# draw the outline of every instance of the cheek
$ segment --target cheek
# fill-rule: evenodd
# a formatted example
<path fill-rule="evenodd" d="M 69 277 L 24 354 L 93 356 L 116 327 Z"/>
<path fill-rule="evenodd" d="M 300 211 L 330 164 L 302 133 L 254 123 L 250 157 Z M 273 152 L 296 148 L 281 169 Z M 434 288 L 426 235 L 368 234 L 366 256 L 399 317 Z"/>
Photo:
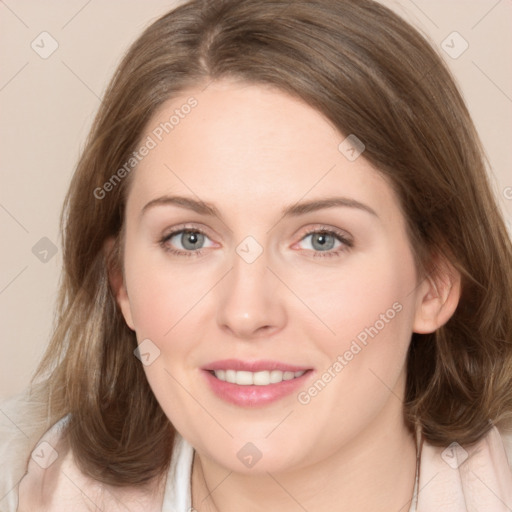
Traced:
<path fill-rule="evenodd" d="M 306 279 L 297 280 L 295 288 L 314 313 L 320 318 L 335 332 L 334 343 L 339 344 L 340 340 L 352 339 L 366 328 L 376 324 L 378 329 L 383 330 L 382 321 L 387 326 L 394 322 L 385 321 L 398 319 L 397 310 L 406 309 L 411 301 L 415 284 L 415 273 L 412 259 L 406 254 L 382 251 L 381 254 L 372 254 L 367 257 L 347 258 L 347 265 L 343 263 L 333 271 L 320 273 L 317 269 L 316 275 L 312 274 Z"/>
<path fill-rule="evenodd" d="M 329 273 L 317 271 L 305 281 L 295 283 L 297 293 L 302 295 L 310 308 L 325 325 L 318 324 L 315 339 L 322 344 L 318 348 L 326 355 L 325 364 L 327 368 L 342 357 L 343 375 L 332 388 L 342 393 L 357 383 L 358 389 L 354 395 L 362 399 L 363 390 L 370 394 L 375 392 L 373 385 L 379 385 L 370 369 L 393 387 L 404 366 L 411 335 L 414 318 L 414 290 L 416 283 L 416 275 L 413 258 L 406 244 L 394 246 L 383 245 L 381 250 L 347 259 L 334 271 Z"/>
<path fill-rule="evenodd" d="M 137 333 L 139 339 L 146 338 L 154 339 L 157 344 L 166 337 L 167 333 L 197 304 L 208 289 L 210 279 L 208 270 L 198 266 L 193 270 L 176 265 L 172 265 L 167 254 L 162 250 L 147 250 L 133 247 L 125 259 L 125 268 L 126 280 L 132 315 Z"/>
<path fill-rule="evenodd" d="M 205 277 L 170 264 L 166 253 L 130 245 L 128 241 L 125 262 L 126 283 L 130 300 L 131 311 L 139 344 L 148 338 L 153 343 L 145 346 L 146 353 L 150 353 L 149 364 L 143 366 L 148 381 L 157 399 L 172 422 L 183 429 L 191 427 L 184 418 L 183 411 L 188 411 L 191 406 L 189 397 L 183 390 L 180 384 L 187 382 L 189 368 L 186 363 L 188 354 L 193 347 L 190 334 L 198 325 L 189 322 L 192 312 L 205 292 L 201 277 Z"/>
<path fill-rule="evenodd" d="M 308 303 L 321 319 L 334 331 L 335 335 L 316 336 L 317 348 L 321 350 L 325 357 L 316 382 L 311 387 L 304 389 L 299 401 L 305 405 L 304 414 L 308 413 L 318 421 L 333 426 L 331 431 L 341 432 L 349 437 L 378 414 L 387 402 L 392 392 L 399 395 L 414 316 L 414 291 L 416 275 L 412 256 L 406 251 L 388 249 L 379 253 L 373 253 L 370 258 L 354 258 L 344 271 L 337 270 L 329 279 L 322 279 L 310 294 Z M 327 452 L 331 447 L 326 439 L 324 448 Z"/>

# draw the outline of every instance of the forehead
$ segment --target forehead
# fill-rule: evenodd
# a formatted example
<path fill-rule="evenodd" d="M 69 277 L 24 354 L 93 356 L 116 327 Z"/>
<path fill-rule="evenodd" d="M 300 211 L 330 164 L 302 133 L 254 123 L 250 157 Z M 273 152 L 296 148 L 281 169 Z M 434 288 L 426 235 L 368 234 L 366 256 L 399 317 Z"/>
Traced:
<path fill-rule="evenodd" d="M 390 207 L 397 201 L 383 176 L 361 157 L 351 162 L 339 147 L 346 136 L 338 132 L 323 115 L 303 102 L 281 91 L 265 86 L 236 82 L 223 81 L 211 83 L 206 89 L 191 89 L 164 103 L 149 122 L 141 139 L 142 142 L 150 140 L 152 147 L 135 168 L 128 205 L 141 209 L 145 203 L 163 194 L 186 194 L 216 204 L 236 207 L 240 211 L 261 212 L 262 205 L 270 208 L 336 193 L 373 204 L 377 208 Z"/>

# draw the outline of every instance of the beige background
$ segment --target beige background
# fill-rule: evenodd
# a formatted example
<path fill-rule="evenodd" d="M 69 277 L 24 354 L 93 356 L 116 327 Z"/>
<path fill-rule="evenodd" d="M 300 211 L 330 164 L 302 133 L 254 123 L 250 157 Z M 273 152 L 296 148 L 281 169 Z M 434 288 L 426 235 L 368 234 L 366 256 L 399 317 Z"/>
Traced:
<path fill-rule="evenodd" d="M 45 236 L 59 247 L 58 217 L 69 180 L 105 87 L 126 48 L 150 22 L 174 6 L 174 1 L 78 0 L 68 1 L 0 0 L 0 43 L 2 65 L 0 69 L 0 166 L 1 178 L 0 201 L 0 226 L 2 237 L 0 288 L 0 311 L 2 330 L 0 346 L 0 399 L 21 391 L 27 384 L 49 338 L 61 262 L 60 246 L 57 254 L 43 263 L 31 250 L 35 246 Z M 510 65 L 512 49 L 512 0 L 495 0 L 384 0 L 385 4 L 393 8 L 427 34 L 456 75 L 488 154 L 493 185 L 510 228 L 512 217 L 512 158 L 511 146 L 512 108 L 512 74 Z M 31 44 L 50 49 L 50 36 L 38 36 L 47 31 L 59 46 L 46 60 L 32 49 Z M 442 43 L 452 46 L 452 52 L 462 48 L 460 37 L 451 35 L 455 30 L 470 46 L 456 60 L 445 53 Z"/>

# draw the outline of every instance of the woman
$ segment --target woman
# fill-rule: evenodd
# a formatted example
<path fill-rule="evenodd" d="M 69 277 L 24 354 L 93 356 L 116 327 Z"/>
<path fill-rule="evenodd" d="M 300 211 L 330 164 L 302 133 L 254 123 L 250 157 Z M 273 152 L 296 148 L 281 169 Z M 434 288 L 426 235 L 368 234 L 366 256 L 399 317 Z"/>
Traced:
<path fill-rule="evenodd" d="M 438 56 L 415 30 L 383 6 L 368 0 L 330 2 L 229 0 L 213 2 L 190 1 L 156 21 L 132 46 L 112 80 L 73 178 L 63 214 L 64 271 L 57 327 L 24 406 L 25 418 L 15 416 L 3 446 L 8 510 L 106 510 L 331 510 L 400 510 L 419 511 L 508 510 L 512 505 L 511 441 L 512 389 L 512 254 L 510 241 L 489 186 L 477 134 L 454 82 Z"/>

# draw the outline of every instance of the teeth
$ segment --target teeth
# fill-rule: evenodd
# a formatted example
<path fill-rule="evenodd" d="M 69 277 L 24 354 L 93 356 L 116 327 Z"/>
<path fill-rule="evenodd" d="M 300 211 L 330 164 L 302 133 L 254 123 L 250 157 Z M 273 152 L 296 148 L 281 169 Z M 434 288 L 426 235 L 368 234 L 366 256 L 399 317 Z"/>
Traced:
<path fill-rule="evenodd" d="M 306 371 L 299 371 L 295 372 L 287 371 L 284 372 L 279 370 L 254 372 L 229 370 L 214 370 L 215 376 L 220 380 L 239 385 L 254 385 L 265 386 L 270 384 L 279 383 L 285 380 L 290 380 L 302 376 Z"/>

